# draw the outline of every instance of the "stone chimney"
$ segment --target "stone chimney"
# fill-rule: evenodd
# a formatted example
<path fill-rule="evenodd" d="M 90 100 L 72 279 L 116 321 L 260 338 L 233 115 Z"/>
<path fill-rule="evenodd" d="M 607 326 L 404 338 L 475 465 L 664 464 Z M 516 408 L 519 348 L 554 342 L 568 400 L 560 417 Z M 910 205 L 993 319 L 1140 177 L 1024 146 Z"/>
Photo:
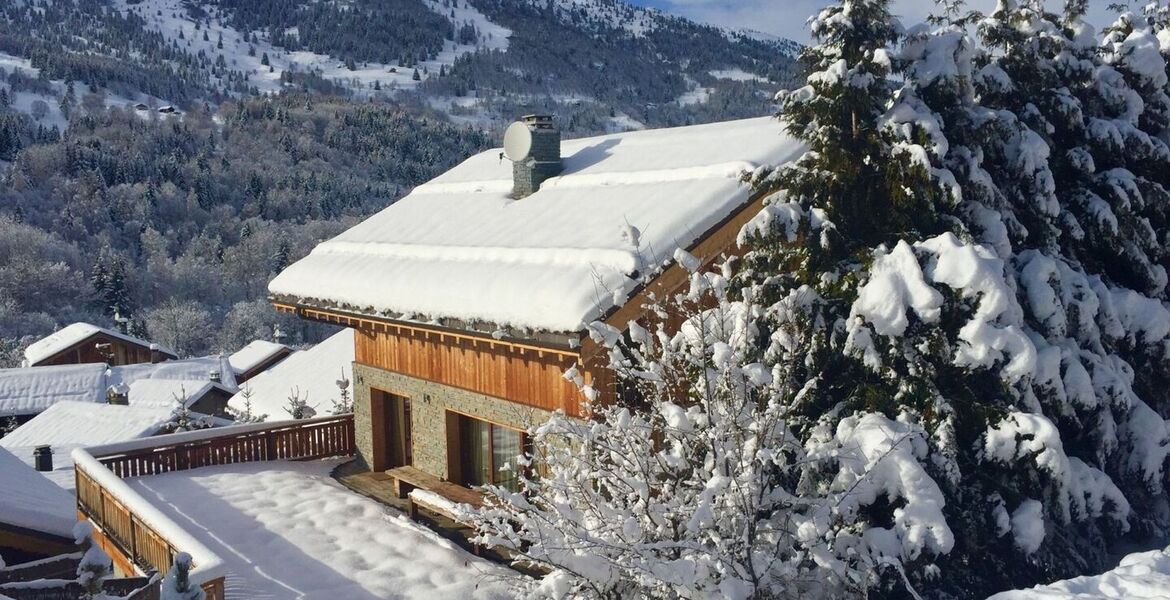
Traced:
<path fill-rule="evenodd" d="M 561 135 L 554 125 L 552 115 L 528 115 L 521 118 L 521 122 L 526 125 L 531 133 L 531 149 L 527 158 L 513 162 L 514 185 L 513 197 L 517 199 L 524 198 L 538 191 L 544 181 L 561 173 L 563 169 L 561 154 Z"/>

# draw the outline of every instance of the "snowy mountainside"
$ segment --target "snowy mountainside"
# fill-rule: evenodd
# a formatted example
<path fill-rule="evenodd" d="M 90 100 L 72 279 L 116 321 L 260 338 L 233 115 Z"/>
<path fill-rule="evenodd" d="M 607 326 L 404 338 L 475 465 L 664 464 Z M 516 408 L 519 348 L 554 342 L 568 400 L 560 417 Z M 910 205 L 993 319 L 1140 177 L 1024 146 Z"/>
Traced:
<path fill-rule="evenodd" d="M 539 0 L 406 0 L 394 3 L 358 0 L 342 4 L 290 0 L 67 0 L 37 11 L 17 4 L 0 9 L 0 23 L 9 34 L 0 39 L 0 51 L 27 64 L 19 69 L 62 84 L 73 81 L 104 92 L 112 101 L 189 107 L 198 102 L 216 106 L 231 98 L 295 89 L 363 99 L 410 100 L 481 128 L 502 125 L 521 113 L 538 110 L 556 113 L 569 133 L 584 134 L 641 127 L 687 124 L 762 115 L 772 111 L 771 98 L 778 89 L 790 85 L 796 73 L 793 43 L 704 25 L 616 0 L 573 0 L 553 4 Z M 66 118 L 52 109 L 54 98 L 39 98 L 50 106 L 49 114 L 36 119 L 63 128 Z M 18 112 L 32 113 L 32 97 L 13 104 Z M 733 78 L 719 73 L 743 73 Z"/>
<path fill-rule="evenodd" d="M 511 32 L 492 23 L 466 2 L 457 8 L 444 6 L 439 0 L 424 0 L 420 3 L 440 20 L 450 17 L 453 22 L 472 27 L 483 33 L 475 41 L 441 40 L 437 50 L 422 59 L 409 58 L 391 62 L 355 60 L 354 56 L 367 56 L 360 52 L 318 46 L 301 40 L 303 27 L 287 27 L 276 34 L 264 28 L 248 30 L 240 26 L 261 25 L 256 18 L 241 18 L 235 9 L 239 4 L 224 0 L 218 3 L 194 3 L 187 0 L 114 0 L 113 6 L 118 10 L 133 13 L 142 18 L 146 26 L 177 42 L 188 53 L 204 56 L 223 56 L 228 70 L 240 72 L 247 76 L 250 87 L 261 94 L 275 92 L 292 83 L 285 73 L 314 73 L 323 79 L 339 83 L 341 87 L 360 97 L 382 90 L 410 89 L 452 64 L 457 57 L 481 49 L 505 50 Z M 211 76 L 226 83 L 226 71 L 213 71 Z M 334 50 L 330 52 L 314 52 L 314 48 Z M 410 49 L 403 52 L 404 58 L 415 50 Z"/>

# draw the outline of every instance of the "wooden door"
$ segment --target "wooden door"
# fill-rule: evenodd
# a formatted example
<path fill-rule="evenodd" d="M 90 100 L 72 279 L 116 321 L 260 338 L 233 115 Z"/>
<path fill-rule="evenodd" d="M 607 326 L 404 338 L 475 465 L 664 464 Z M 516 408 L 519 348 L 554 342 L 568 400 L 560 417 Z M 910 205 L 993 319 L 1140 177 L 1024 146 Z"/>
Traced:
<path fill-rule="evenodd" d="M 412 447 L 410 398 L 378 390 L 371 390 L 372 415 L 374 423 L 374 430 L 377 436 L 374 444 L 375 458 L 373 470 L 384 470 L 413 464 Z"/>

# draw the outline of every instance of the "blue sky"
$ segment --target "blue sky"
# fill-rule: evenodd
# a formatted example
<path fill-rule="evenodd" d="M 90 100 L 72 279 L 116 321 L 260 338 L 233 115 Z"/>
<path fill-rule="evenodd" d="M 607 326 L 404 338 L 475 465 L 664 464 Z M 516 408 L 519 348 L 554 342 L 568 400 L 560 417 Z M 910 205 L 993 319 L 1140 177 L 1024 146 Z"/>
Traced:
<path fill-rule="evenodd" d="M 802 42 L 808 41 L 808 33 L 804 23 L 808 17 L 831 0 L 629 0 L 636 4 L 658 8 L 703 22 L 719 25 L 750 28 L 787 37 Z M 915 22 L 928 14 L 935 6 L 934 0 L 893 0 L 893 10 L 907 23 Z M 1090 0 L 1092 22 L 1099 27 L 1111 21 L 1106 7 L 1111 0 Z M 994 0 L 969 0 L 968 7 L 989 12 L 994 6 Z"/>

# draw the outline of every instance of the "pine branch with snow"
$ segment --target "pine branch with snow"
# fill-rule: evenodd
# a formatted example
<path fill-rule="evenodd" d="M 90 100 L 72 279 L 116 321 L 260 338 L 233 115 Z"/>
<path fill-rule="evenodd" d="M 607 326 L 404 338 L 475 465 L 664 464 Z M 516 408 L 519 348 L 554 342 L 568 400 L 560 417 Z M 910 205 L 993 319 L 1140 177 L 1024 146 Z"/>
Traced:
<path fill-rule="evenodd" d="M 74 541 L 82 555 L 76 571 L 78 582 L 84 590 L 82 600 L 104 600 L 108 598 L 103 591 L 103 581 L 112 574 L 112 560 L 96 543 L 93 538 L 93 526 L 87 521 L 79 521 L 73 528 Z"/>

